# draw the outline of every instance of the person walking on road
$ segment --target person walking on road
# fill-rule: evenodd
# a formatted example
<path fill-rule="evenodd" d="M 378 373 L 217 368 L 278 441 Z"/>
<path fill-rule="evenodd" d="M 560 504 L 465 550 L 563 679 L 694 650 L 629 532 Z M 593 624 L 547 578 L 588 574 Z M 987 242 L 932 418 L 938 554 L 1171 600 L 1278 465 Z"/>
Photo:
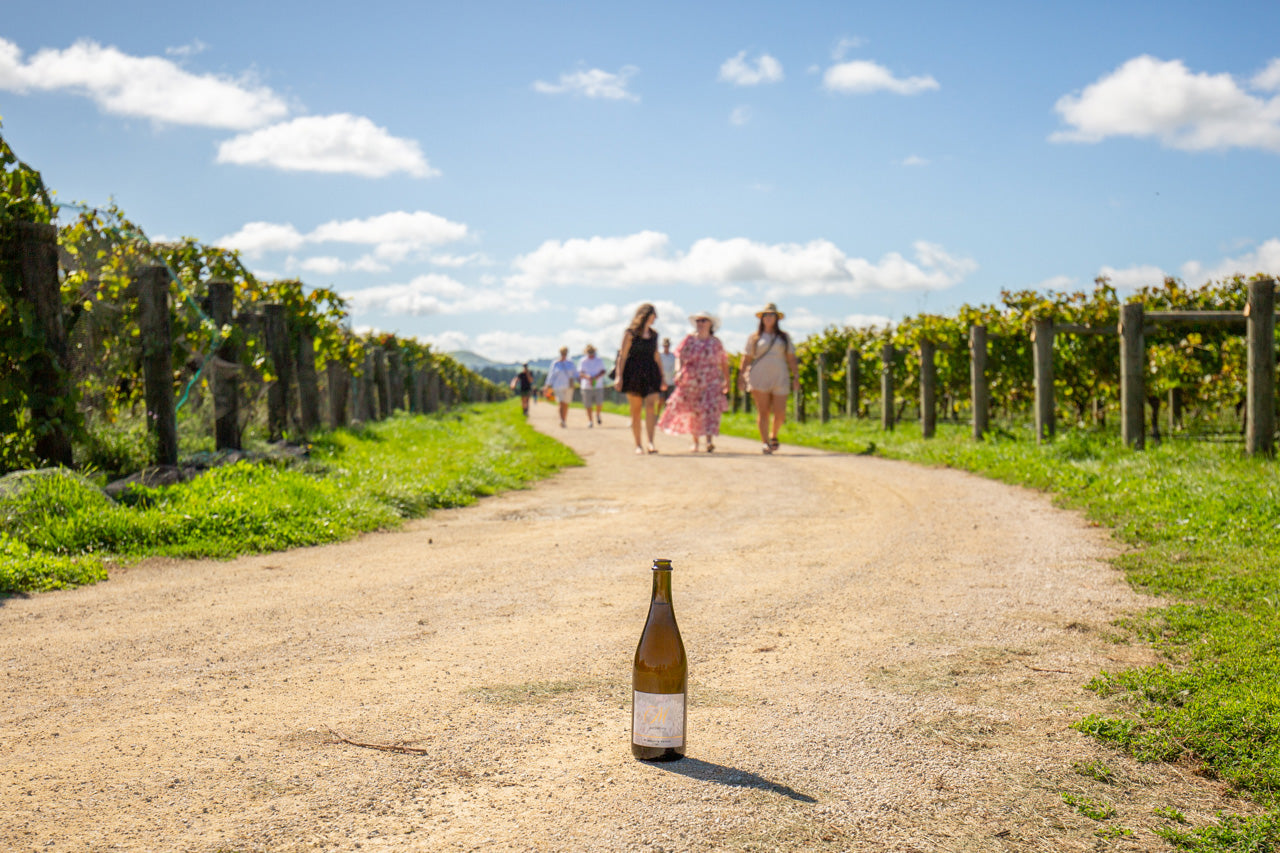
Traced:
<path fill-rule="evenodd" d="M 762 452 L 770 455 L 778 449 L 778 433 L 785 419 L 787 398 L 792 388 L 798 392 L 798 365 L 794 347 L 788 335 L 780 329 L 779 321 L 785 317 L 773 302 L 756 314 L 759 321 L 758 328 L 747 340 L 740 372 L 742 388 L 750 391 L 757 410 L 758 429 L 763 443 Z"/>
<path fill-rule="evenodd" d="M 589 428 L 602 423 L 602 413 L 605 385 L 605 365 L 593 345 L 588 344 L 585 349 L 585 356 L 581 360 L 578 367 L 584 407 L 586 411 Z"/>
<path fill-rule="evenodd" d="M 574 386 L 577 380 L 577 372 L 575 367 L 568 357 L 568 347 L 561 347 L 559 351 L 560 359 L 552 364 L 548 373 L 545 386 L 551 389 L 559 406 L 560 427 L 567 427 L 566 421 L 569 408 L 572 401 Z"/>
<path fill-rule="evenodd" d="M 700 451 L 700 436 L 706 436 L 706 452 L 714 452 L 714 437 L 719 434 L 721 415 L 728 407 L 726 396 L 730 388 L 728 357 L 719 339 L 715 336 L 716 320 L 710 313 L 702 312 L 689 317 L 697 331 L 686 336 L 677 349 L 678 365 L 675 374 L 675 388 L 659 421 L 659 427 L 671 434 L 689 434 L 692 438 L 692 452 Z"/>
<path fill-rule="evenodd" d="M 522 365 L 522 370 L 512 379 L 510 386 L 513 391 L 518 389 L 521 399 L 523 416 L 527 417 L 529 413 L 530 399 L 533 394 L 534 378 L 527 362 Z"/>
<path fill-rule="evenodd" d="M 617 363 L 615 389 L 627 393 L 636 454 L 658 453 L 653 442 L 657 417 L 656 407 L 660 392 L 666 388 L 657 346 L 658 335 L 653 326 L 657 318 L 656 308 L 651 303 L 643 303 L 638 307 L 630 325 L 623 335 Z M 643 413 L 647 445 L 642 447 L 641 417 Z"/>
<path fill-rule="evenodd" d="M 662 375 L 667 387 L 660 397 L 657 406 L 657 413 L 661 415 L 675 387 L 676 371 L 676 356 L 671 350 L 671 338 L 662 338 L 662 350 L 659 356 L 662 368 Z"/>

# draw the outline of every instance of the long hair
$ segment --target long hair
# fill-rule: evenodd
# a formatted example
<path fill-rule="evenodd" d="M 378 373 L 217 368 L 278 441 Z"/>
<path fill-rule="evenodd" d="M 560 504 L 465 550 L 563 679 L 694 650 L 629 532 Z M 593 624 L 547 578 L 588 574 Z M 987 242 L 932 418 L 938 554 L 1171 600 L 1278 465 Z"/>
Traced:
<path fill-rule="evenodd" d="M 782 330 L 775 314 L 775 323 L 774 332 L 778 337 L 783 342 L 784 346 L 790 343 L 788 334 Z M 757 331 L 757 338 L 766 332 L 763 316 L 760 316 Z"/>
<path fill-rule="evenodd" d="M 628 328 L 633 337 L 639 337 L 644 330 L 645 325 L 651 315 L 656 314 L 656 308 L 650 303 L 643 303 L 638 307 L 634 316 Z"/>

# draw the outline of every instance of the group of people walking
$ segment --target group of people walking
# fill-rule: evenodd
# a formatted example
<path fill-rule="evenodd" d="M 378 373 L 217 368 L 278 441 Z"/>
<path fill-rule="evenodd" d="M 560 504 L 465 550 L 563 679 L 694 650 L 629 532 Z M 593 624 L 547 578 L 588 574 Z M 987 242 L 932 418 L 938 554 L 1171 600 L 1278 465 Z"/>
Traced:
<path fill-rule="evenodd" d="M 731 379 L 728 356 L 716 333 L 718 319 L 704 311 L 688 317 L 694 328 L 671 353 L 669 340 L 664 341 L 663 351 L 658 351 L 657 309 L 647 302 L 639 307 L 623 336 L 612 376 L 614 389 L 627 394 L 635 455 L 657 454 L 654 439 L 656 429 L 691 436 L 691 452 L 714 452 L 723 412 L 727 410 Z M 756 313 L 758 328 L 746 339 L 739 380 L 742 388 L 753 396 L 764 455 L 778 449 L 778 432 L 784 421 L 788 395 L 798 388 L 798 367 L 793 342 L 778 324 L 785 316 L 772 302 Z M 559 405 L 560 425 L 565 428 L 575 385 L 580 386 L 589 426 L 600 424 L 606 377 L 605 365 L 591 345 L 577 366 L 569 359 L 567 346 L 560 349 L 560 359 L 552 364 L 544 384 Z M 526 412 L 533 378 L 527 367 L 517 377 Z"/>

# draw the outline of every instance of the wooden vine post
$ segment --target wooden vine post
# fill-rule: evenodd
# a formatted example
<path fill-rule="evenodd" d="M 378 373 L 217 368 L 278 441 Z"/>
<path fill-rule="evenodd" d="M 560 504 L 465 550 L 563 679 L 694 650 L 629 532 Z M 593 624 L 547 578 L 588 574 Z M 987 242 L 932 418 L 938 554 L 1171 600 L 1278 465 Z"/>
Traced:
<path fill-rule="evenodd" d="M 328 386 L 329 420 L 331 429 L 337 429 L 348 425 L 348 401 L 351 383 L 351 371 L 347 366 L 336 359 L 330 359 L 326 365 L 327 382 Z"/>
<path fill-rule="evenodd" d="M 372 378 L 374 387 L 372 396 L 376 399 L 376 404 L 373 408 L 373 417 L 377 420 L 384 420 L 390 415 L 390 385 L 387 366 L 386 351 L 381 347 L 374 347 L 373 352 L 373 369 Z"/>
<path fill-rule="evenodd" d="M 279 303 L 268 303 L 263 306 L 263 337 L 274 377 L 267 390 L 268 414 L 268 441 L 275 442 L 283 440 L 288 428 L 288 416 L 291 406 L 290 381 L 293 374 L 284 305 Z"/>
<path fill-rule="evenodd" d="M 895 349 L 892 343 L 884 343 L 881 352 L 882 367 L 881 372 L 881 426 L 883 430 L 890 431 L 894 429 L 895 412 L 894 407 L 894 388 L 893 375 L 895 355 Z"/>
<path fill-rule="evenodd" d="M 302 433 L 307 435 L 321 425 L 319 384 L 315 364 L 314 336 L 307 330 L 299 328 L 296 364 L 300 421 L 299 426 Z"/>
<path fill-rule="evenodd" d="M 1275 280 L 1264 279 L 1250 282 L 1247 307 L 1245 312 L 1247 323 L 1247 399 L 1246 450 L 1250 455 L 1274 456 L 1276 358 L 1275 360 Z"/>
<path fill-rule="evenodd" d="M 178 444 L 173 381 L 171 327 L 169 304 L 169 273 L 167 267 L 160 265 L 143 267 L 134 278 L 139 300 L 139 319 L 146 409 L 148 428 L 157 439 L 156 463 L 162 465 L 176 465 L 178 458 Z"/>
<path fill-rule="evenodd" d="M 1121 362 L 1120 381 L 1122 439 L 1125 445 L 1140 451 L 1145 447 L 1144 424 L 1144 375 L 1145 347 L 1144 334 L 1145 310 L 1143 304 L 1134 302 L 1122 305 L 1119 329 L 1121 345 Z"/>
<path fill-rule="evenodd" d="M 388 354 L 388 397 L 389 403 L 388 408 L 389 414 L 404 408 L 404 391 L 405 387 L 403 353 L 397 345 Z"/>
<path fill-rule="evenodd" d="M 830 417 L 829 408 L 829 399 L 826 375 L 825 353 L 819 353 L 817 360 L 819 411 L 820 422 L 824 424 L 829 422 Z"/>
<path fill-rule="evenodd" d="M 73 463 L 69 416 L 74 416 L 74 405 L 67 368 L 68 349 L 58 273 L 57 229 L 54 225 L 28 222 L 12 222 L 0 239 L 0 269 L 6 277 L 5 287 L 21 300 L 31 306 L 40 343 L 25 361 L 25 376 L 35 437 L 35 455 L 45 463 L 70 467 Z"/>
<path fill-rule="evenodd" d="M 936 345 L 932 340 L 922 339 L 920 343 L 920 405 L 922 438 L 933 438 L 936 432 Z"/>
<path fill-rule="evenodd" d="M 846 416 L 850 418 L 857 417 L 860 412 L 860 378 L 859 373 L 861 358 L 861 353 L 857 348 L 850 346 L 846 354 Z"/>
<path fill-rule="evenodd" d="M 210 315 L 219 328 L 220 342 L 211 361 L 212 371 L 212 392 L 215 414 L 215 446 L 217 450 L 237 450 L 241 448 L 240 430 L 239 357 L 235 341 L 232 335 L 234 290 L 231 282 L 223 280 L 212 280 L 208 282 Z"/>
<path fill-rule="evenodd" d="M 986 373 L 988 354 L 988 338 L 986 325 L 973 325 L 969 332 L 972 421 L 972 435 L 975 440 L 982 440 L 989 429 L 990 390 Z"/>
<path fill-rule="evenodd" d="M 1035 396 L 1035 429 L 1038 443 L 1051 439 L 1055 433 L 1053 362 L 1054 327 L 1052 320 L 1038 319 L 1034 322 L 1032 335 Z"/>

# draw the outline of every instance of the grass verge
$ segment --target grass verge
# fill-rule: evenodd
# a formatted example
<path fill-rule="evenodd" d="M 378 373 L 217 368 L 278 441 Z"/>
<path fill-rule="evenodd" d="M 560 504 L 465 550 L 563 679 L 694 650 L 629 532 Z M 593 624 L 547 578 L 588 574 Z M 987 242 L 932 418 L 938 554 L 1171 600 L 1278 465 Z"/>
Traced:
<path fill-rule="evenodd" d="M 530 428 L 521 417 L 518 402 L 509 401 L 426 416 L 401 415 L 360 429 L 329 432 L 316 437 L 308 463 L 294 467 L 241 463 L 215 469 L 181 485 L 141 490 L 135 506 L 116 504 L 84 477 L 63 471 L 19 478 L 0 494 L 0 593 L 28 592 L 67 587 L 103 579 L 109 562 L 157 555 L 187 557 L 224 557 L 333 542 L 426 514 L 431 509 L 464 505 L 481 496 L 524 485 L 581 460 L 566 447 Z"/>
<path fill-rule="evenodd" d="M 906 422 L 889 434 L 867 420 L 785 425 L 783 442 L 851 452 L 866 452 L 873 442 L 878 455 L 958 468 L 1053 493 L 1062 504 L 1083 510 L 1090 519 L 1114 528 L 1119 539 L 1137 547 L 1116 561 L 1132 585 L 1173 602 L 1140 615 L 1124 624 L 1131 635 L 1153 644 L 1165 659 L 1157 667 L 1101 673 L 1086 686 L 1118 700 L 1124 712 L 1116 716 L 1090 716 L 1076 723 L 1079 729 L 1146 761 L 1193 761 L 1206 774 L 1226 781 L 1270 811 L 1258 818 L 1223 817 L 1217 825 L 1188 829 L 1172 824 L 1160 835 L 1179 849 L 1199 851 L 1268 851 L 1280 847 L 1280 467 L 1280 462 L 1246 458 L 1240 445 L 1171 441 L 1139 453 L 1125 449 L 1115 434 L 1071 430 L 1046 445 L 1037 445 L 1030 436 L 994 436 L 983 442 L 972 442 L 966 425 L 940 424 L 937 437 L 923 441 L 918 425 Z M 726 415 L 724 433 L 758 439 L 754 415 Z"/>

